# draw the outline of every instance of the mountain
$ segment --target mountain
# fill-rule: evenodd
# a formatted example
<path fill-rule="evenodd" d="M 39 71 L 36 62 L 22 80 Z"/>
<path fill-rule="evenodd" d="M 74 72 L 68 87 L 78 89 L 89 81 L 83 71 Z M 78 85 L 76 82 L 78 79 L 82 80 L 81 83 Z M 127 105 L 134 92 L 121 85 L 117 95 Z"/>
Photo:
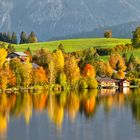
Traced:
<path fill-rule="evenodd" d="M 0 31 L 11 31 L 9 32 L 15 31 L 19 33 L 22 31 L 26 31 L 28 33 L 33 31 L 38 35 L 39 40 L 44 41 L 60 37 L 67 38 L 72 38 L 78 36 L 78 37 L 82 36 L 86 37 L 86 34 L 90 34 L 94 36 L 98 35 L 100 37 L 103 31 L 108 29 L 108 28 L 113 30 L 113 34 L 116 36 L 130 37 L 132 32 L 140 22 L 140 0 L 81 0 L 24 0 L 26 1 L 20 0 L 1 0 L 0 9 Z"/>

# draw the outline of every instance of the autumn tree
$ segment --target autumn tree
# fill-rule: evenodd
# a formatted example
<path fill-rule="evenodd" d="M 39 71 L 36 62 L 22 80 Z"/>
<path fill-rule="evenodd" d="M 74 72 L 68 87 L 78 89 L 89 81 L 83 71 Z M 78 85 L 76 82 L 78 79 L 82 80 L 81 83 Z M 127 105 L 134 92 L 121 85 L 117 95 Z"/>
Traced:
<path fill-rule="evenodd" d="M 1 69 L 3 65 L 6 60 L 7 55 L 7 51 L 5 49 L 1 48 L 0 51 L 0 67 Z"/>
<path fill-rule="evenodd" d="M 80 70 L 78 66 L 78 62 L 74 56 L 70 56 L 68 55 L 65 59 L 65 64 L 64 69 L 65 75 L 66 73 L 67 81 L 72 85 L 73 85 L 77 83 L 80 77 Z"/>
<path fill-rule="evenodd" d="M 48 76 L 48 80 L 50 84 L 54 84 L 56 80 L 56 75 L 55 66 L 53 61 L 50 61 L 47 69 Z"/>
<path fill-rule="evenodd" d="M 28 47 L 24 53 L 27 54 L 30 62 L 32 61 L 32 53 L 30 48 Z"/>
<path fill-rule="evenodd" d="M 90 77 L 95 78 L 96 73 L 94 68 L 91 64 L 87 64 L 84 69 L 83 72 L 83 76 L 86 77 Z"/>
<path fill-rule="evenodd" d="M 53 52 L 53 58 L 56 72 L 57 71 L 58 72 L 62 72 L 64 68 L 64 56 L 61 50 L 57 50 L 54 54 Z"/>
<path fill-rule="evenodd" d="M 15 76 L 16 80 L 16 85 L 18 86 L 22 85 L 22 78 L 21 74 L 22 76 L 21 69 L 21 65 L 22 65 L 19 59 L 17 58 L 15 58 L 11 60 L 10 63 L 10 68 L 13 72 Z"/>
<path fill-rule="evenodd" d="M 24 63 L 21 64 L 19 69 L 21 74 L 21 78 L 22 86 L 27 87 L 31 84 L 32 80 L 32 64 L 28 62 Z"/>
<path fill-rule="evenodd" d="M 117 74 L 118 74 L 118 78 L 120 79 L 124 79 L 125 77 L 125 73 L 121 70 L 119 70 Z"/>
<path fill-rule="evenodd" d="M 33 84 L 43 84 L 48 82 L 47 76 L 46 75 L 46 71 L 42 68 L 44 67 L 40 67 L 33 70 Z"/>
<path fill-rule="evenodd" d="M 105 63 L 106 67 L 105 70 L 105 74 L 107 77 L 111 77 L 113 73 L 113 70 L 109 63 L 107 63 L 109 62 Z"/>
<path fill-rule="evenodd" d="M 10 87 L 15 86 L 16 82 L 15 76 L 11 70 L 10 69 L 9 64 L 5 64 L 3 67 L 3 68 L 0 69 L 0 87 L 3 91 L 4 90 L 8 87 Z"/>
<path fill-rule="evenodd" d="M 3 91 L 4 90 L 7 88 L 8 82 L 7 72 L 5 70 L 1 69 L 0 70 L 0 87 Z"/>
<path fill-rule="evenodd" d="M 128 58 L 126 53 L 123 53 L 123 56 L 122 56 L 126 66 L 127 66 L 128 62 Z"/>
<path fill-rule="evenodd" d="M 109 59 L 110 66 L 115 70 L 118 70 L 118 68 L 124 71 L 126 70 L 126 66 L 124 61 L 121 55 L 117 54 L 111 54 L 110 58 Z"/>

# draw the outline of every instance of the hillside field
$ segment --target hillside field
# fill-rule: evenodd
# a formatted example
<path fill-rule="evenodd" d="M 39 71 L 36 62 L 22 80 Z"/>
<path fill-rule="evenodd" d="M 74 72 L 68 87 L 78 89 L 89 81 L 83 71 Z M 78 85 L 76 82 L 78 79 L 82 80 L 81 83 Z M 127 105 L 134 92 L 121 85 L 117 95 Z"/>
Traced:
<path fill-rule="evenodd" d="M 128 43 L 131 43 L 131 39 L 127 39 L 111 38 L 92 38 L 88 39 L 78 39 L 62 40 L 46 42 L 43 42 L 27 44 L 20 44 L 14 45 L 17 52 L 18 51 L 24 51 L 29 47 L 31 49 L 32 53 L 35 53 L 38 49 L 43 48 L 47 49 L 51 51 L 56 50 L 58 46 L 61 42 L 62 43 L 64 47 L 66 52 L 72 52 L 74 51 L 86 49 L 91 47 L 100 48 L 108 48 L 113 47 L 117 45 L 124 45 Z M 136 56 L 140 58 L 140 49 L 134 49 L 136 50 L 126 52 L 128 53 L 128 58 L 131 54 L 132 52 Z M 106 61 L 108 60 L 109 56 L 101 56 L 101 60 L 102 59 Z"/>
<path fill-rule="evenodd" d="M 48 42 L 44 42 L 28 44 L 21 44 L 15 45 L 16 50 L 19 51 L 24 51 L 29 47 L 33 53 L 37 50 L 41 48 L 46 48 L 50 50 L 51 51 L 56 50 L 54 49 L 58 49 L 57 48 L 60 43 L 62 43 L 64 47 L 66 52 L 72 52 L 78 50 L 80 50 L 92 47 L 102 48 L 105 47 L 103 48 L 114 47 L 116 45 L 120 44 L 124 44 L 131 43 L 131 40 L 129 39 L 125 39 L 109 38 L 110 39 L 102 38 L 95 38 L 91 39 L 77 39 L 63 40 Z"/>

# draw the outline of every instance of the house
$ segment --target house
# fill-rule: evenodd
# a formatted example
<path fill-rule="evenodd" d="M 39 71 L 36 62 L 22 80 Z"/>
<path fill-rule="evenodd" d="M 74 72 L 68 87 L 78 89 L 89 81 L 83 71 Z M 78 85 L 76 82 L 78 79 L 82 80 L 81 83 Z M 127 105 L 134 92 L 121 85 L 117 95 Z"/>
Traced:
<path fill-rule="evenodd" d="M 121 87 L 130 87 L 130 82 L 129 81 L 125 79 L 122 79 L 118 81 L 118 86 Z"/>
<path fill-rule="evenodd" d="M 112 88 L 117 87 L 117 81 L 113 79 L 109 78 L 99 78 L 101 77 L 97 78 L 97 80 L 99 87 L 104 88 Z"/>
<path fill-rule="evenodd" d="M 9 54 L 8 53 L 7 59 L 18 58 L 22 61 L 25 61 L 28 56 L 28 55 L 23 52 L 14 52 Z"/>

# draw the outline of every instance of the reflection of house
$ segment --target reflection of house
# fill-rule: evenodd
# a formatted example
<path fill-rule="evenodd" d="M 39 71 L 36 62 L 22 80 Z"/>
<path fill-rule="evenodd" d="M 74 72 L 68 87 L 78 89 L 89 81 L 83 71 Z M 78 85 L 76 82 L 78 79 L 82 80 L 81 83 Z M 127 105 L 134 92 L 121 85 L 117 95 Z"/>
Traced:
<path fill-rule="evenodd" d="M 114 88 L 109 89 L 105 88 L 107 89 L 104 88 L 100 90 L 99 93 L 101 95 L 112 95 L 116 93 L 116 89 Z"/>
<path fill-rule="evenodd" d="M 128 80 L 124 79 L 120 80 L 119 79 L 118 86 L 121 87 L 130 87 L 130 82 Z"/>
<path fill-rule="evenodd" d="M 28 55 L 23 52 L 14 52 L 9 54 L 8 54 L 7 58 L 10 59 L 14 58 L 18 58 L 22 61 L 26 60 L 26 59 Z"/>
<path fill-rule="evenodd" d="M 117 86 L 116 81 L 116 80 L 109 78 L 97 78 L 97 80 L 99 87 L 104 88 L 112 88 Z"/>

